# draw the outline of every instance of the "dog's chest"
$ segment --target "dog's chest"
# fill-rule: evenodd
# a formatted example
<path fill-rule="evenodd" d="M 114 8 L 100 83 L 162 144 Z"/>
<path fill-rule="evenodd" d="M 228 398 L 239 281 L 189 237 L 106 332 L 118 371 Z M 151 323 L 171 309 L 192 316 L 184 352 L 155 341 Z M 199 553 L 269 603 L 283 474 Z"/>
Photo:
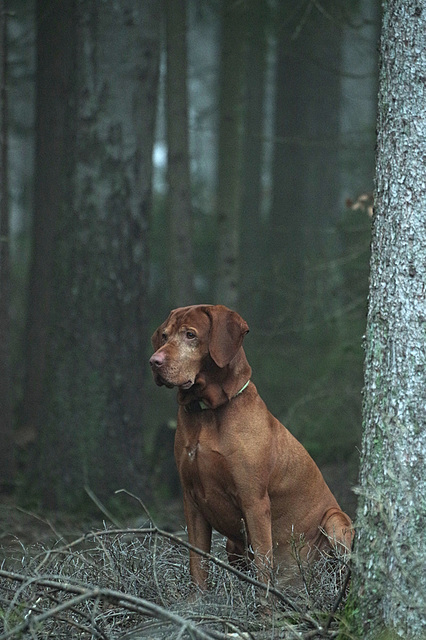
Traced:
<path fill-rule="evenodd" d="M 179 470 L 185 487 L 193 486 L 200 489 L 203 495 L 207 493 L 206 485 L 211 486 L 221 486 L 223 477 L 228 475 L 228 471 L 225 457 L 218 442 L 213 437 L 207 437 L 201 432 L 198 437 L 185 439 L 180 446 L 176 447 L 176 454 Z"/>
<path fill-rule="evenodd" d="M 194 505 L 215 530 L 229 538 L 236 539 L 241 537 L 241 528 L 242 514 L 232 475 L 224 462 L 223 456 L 218 452 L 207 448 L 201 441 L 188 447 L 182 456 L 180 474 L 184 489 Z"/>
<path fill-rule="evenodd" d="M 239 517 L 239 510 L 237 502 L 237 493 L 226 450 L 226 444 L 222 443 L 215 433 L 207 430 L 200 430 L 196 437 L 186 434 L 177 438 L 175 450 L 176 460 L 184 490 L 190 495 L 192 499 L 209 520 L 228 520 L 231 511 L 234 517 Z M 217 523 L 212 522 L 213 526 L 218 529 Z"/>

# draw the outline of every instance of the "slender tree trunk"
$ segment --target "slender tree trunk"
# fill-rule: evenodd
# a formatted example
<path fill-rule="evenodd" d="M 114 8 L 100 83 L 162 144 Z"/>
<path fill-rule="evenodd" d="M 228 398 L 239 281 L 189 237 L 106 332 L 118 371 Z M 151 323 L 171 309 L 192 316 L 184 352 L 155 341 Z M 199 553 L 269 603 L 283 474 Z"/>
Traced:
<path fill-rule="evenodd" d="M 354 4 L 350 21 L 344 25 L 342 45 L 342 67 L 340 125 L 341 145 L 339 157 L 340 167 L 339 175 L 340 181 L 340 200 L 342 204 L 348 199 L 353 199 L 364 193 L 372 194 L 374 185 L 374 156 L 372 152 L 375 142 L 375 121 L 377 109 L 378 81 L 378 45 L 380 34 L 380 0 L 360 0 Z"/>
<path fill-rule="evenodd" d="M 166 0 L 166 38 L 167 60 L 166 86 L 167 98 L 168 192 L 170 271 L 171 301 L 174 306 L 184 306 L 193 302 L 193 283 L 194 271 L 192 245 L 191 185 L 190 178 L 188 118 L 187 75 L 187 29 L 186 0 Z"/>
<path fill-rule="evenodd" d="M 239 260 L 241 181 L 241 160 L 243 125 L 242 96 L 244 74 L 244 59 L 246 39 L 246 17 L 244 4 L 233 0 L 222 0 L 222 32 L 220 70 L 219 107 L 218 163 L 217 176 L 217 215 L 218 237 L 216 282 L 216 301 L 234 308 L 238 304 L 239 286 Z"/>
<path fill-rule="evenodd" d="M 0 1 L 0 8 L 0 140 L 0 490 L 11 487 L 15 477 L 15 469 L 12 414 L 10 350 L 10 250 L 8 187 L 8 106 L 7 83 L 8 79 L 7 66 L 8 49 L 7 44 L 7 19 L 4 2 Z"/>
<path fill-rule="evenodd" d="M 72 94 L 74 78 L 73 22 L 74 18 L 74 0 L 65 0 L 60 4 L 53 4 L 48 0 L 36 0 L 37 47 L 36 108 L 34 203 L 32 238 L 32 263 L 30 268 L 25 341 L 25 370 L 23 413 L 19 431 L 19 439 L 22 444 L 36 439 L 41 422 L 46 366 L 46 356 L 50 324 L 53 261 L 58 222 L 62 214 L 68 188 L 67 184 L 70 140 L 67 136 L 70 118 L 70 98 Z"/>
<path fill-rule="evenodd" d="M 274 323 L 280 318 L 284 321 L 286 332 L 294 339 L 309 319 L 309 311 L 321 300 L 327 309 L 331 301 L 327 291 L 316 292 L 317 272 L 312 269 L 325 262 L 327 255 L 326 246 L 327 228 L 334 220 L 339 194 L 338 165 L 340 83 L 339 64 L 342 29 L 338 18 L 332 19 L 336 9 L 332 0 L 326 0 L 320 5 L 314 3 L 304 4 L 295 9 L 293 3 L 286 1 L 278 3 L 276 24 L 277 40 L 275 131 L 273 169 L 273 187 L 270 226 L 270 262 L 271 280 L 276 283 L 276 290 L 271 292 Z"/>
<path fill-rule="evenodd" d="M 395 631 L 398 637 L 424 639 L 426 630 L 426 486 L 425 463 L 426 439 L 426 365 L 425 342 L 426 312 L 426 194 L 425 182 L 426 126 L 425 92 L 426 60 L 424 53 L 426 26 L 426 4 L 424 0 L 389 0 L 385 3 L 382 23 L 375 204 L 366 346 L 364 406 L 364 428 L 360 477 L 360 500 L 358 510 L 354 592 L 362 638 L 377 638 L 384 627 Z"/>
<path fill-rule="evenodd" d="M 268 3 L 264 0 L 250 0 L 247 4 L 247 16 L 248 38 L 245 68 L 245 133 L 243 141 L 242 166 L 241 221 L 241 257 L 240 261 L 241 273 L 241 300 L 239 307 L 243 316 L 250 311 L 252 318 L 257 311 L 260 316 L 263 312 L 262 266 L 261 245 L 259 239 L 265 231 L 261 219 L 262 191 L 262 178 L 264 170 L 264 141 L 265 91 L 267 60 L 267 35 Z"/>
<path fill-rule="evenodd" d="M 307 120 L 305 111 L 308 107 L 303 95 L 306 61 L 293 52 L 296 46 L 292 39 L 293 32 L 288 21 L 289 4 L 283 1 L 276 10 L 277 54 L 275 86 L 275 110 L 271 212 L 269 230 L 270 252 L 268 258 L 273 284 L 285 292 L 285 305 L 278 299 L 276 290 L 270 290 L 271 308 L 274 325 L 282 309 L 286 310 L 286 320 L 291 323 L 293 317 L 298 327 L 300 318 L 296 319 L 295 307 L 299 305 L 302 288 L 304 263 L 303 250 L 303 240 L 304 210 L 303 203 L 305 180 L 304 149 L 301 141 L 307 134 Z"/>

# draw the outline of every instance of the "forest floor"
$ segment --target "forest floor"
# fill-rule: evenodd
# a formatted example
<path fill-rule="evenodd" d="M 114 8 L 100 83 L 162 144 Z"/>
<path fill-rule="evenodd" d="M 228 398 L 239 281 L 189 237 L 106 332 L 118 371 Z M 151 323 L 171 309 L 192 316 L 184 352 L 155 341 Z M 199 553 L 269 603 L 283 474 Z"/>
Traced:
<path fill-rule="evenodd" d="M 227 566 L 223 538 L 215 535 L 212 555 L 206 560 L 210 568 L 209 591 L 202 596 L 192 592 L 188 566 L 188 545 L 182 525 L 183 519 L 180 499 L 170 502 L 154 524 L 145 514 L 122 523 L 108 523 L 106 517 L 83 521 L 64 515 L 42 516 L 17 508 L 9 497 L 0 501 L 0 638 L 30 638 L 132 640 L 146 638 L 220 640 L 227 638 L 250 638 L 258 640 L 278 638 L 332 638 L 345 622 L 341 614 L 347 569 L 344 559 L 332 562 L 327 558 L 322 559 L 313 572 L 302 567 L 303 585 L 296 591 L 280 591 L 257 582 L 255 571 L 239 574 Z"/>

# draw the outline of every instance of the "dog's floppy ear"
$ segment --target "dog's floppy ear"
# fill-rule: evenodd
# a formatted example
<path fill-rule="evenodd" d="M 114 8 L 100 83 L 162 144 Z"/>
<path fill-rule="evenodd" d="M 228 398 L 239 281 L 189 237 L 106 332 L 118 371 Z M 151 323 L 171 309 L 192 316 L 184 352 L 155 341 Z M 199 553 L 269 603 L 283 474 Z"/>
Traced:
<path fill-rule="evenodd" d="M 236 355 L 242 344 L 244 336 L 248 333 L 249 327 L 243 318 L 237 313 L 221 305 L 214 305 L 216 306 L 206 307 L 205 311 L 211 320 L 211 326 L 209 344 L 209 349 L 210 355 L 216 364 L 221 368 L 225 367 Z"/>

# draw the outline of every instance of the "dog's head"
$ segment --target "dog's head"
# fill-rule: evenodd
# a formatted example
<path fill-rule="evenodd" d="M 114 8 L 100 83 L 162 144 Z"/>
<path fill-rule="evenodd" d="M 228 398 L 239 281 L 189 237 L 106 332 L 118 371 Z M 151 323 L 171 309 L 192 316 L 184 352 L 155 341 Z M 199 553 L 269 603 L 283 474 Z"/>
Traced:
<path fill-rule="evenodd" d="M 249 330 L 248 325 L 239 314 L 221 305 L 194 305 L 173 310 L 167 319 L 154 333 L 152 337 L 152 342 L 155 352 L 150 359 L 150 363 L 156 384 L 171 387 L 176 386 L 184 390 L 191 388 L 195 383 L 198 375 L 213 364 L 220 369 L 225 368 L 234 359 L 242 345 L 244 336 Z"/>

